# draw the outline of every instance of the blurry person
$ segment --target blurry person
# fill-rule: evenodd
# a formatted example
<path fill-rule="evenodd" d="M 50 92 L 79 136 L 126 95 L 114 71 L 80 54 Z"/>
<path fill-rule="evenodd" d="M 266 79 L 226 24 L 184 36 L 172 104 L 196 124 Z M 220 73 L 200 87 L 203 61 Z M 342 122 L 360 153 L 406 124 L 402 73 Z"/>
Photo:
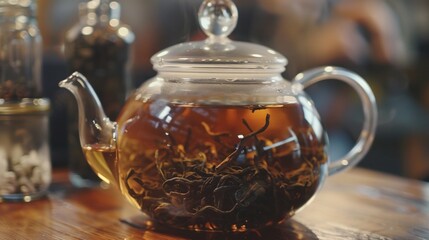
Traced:
<path fill-rule="evenodd" d="M 278 17 L 278 21 L 275 33 L 272 40 L 272 47 L 295 60 L 293 64 L 298 71 L 314 66 L 336 63 L 347 64 L 362 64 L 369 61 L 384 64 L 401 64 L 408 60 L 408 53 L 402 36 L 399 22 L 397 17 L 390 6 L 383 0 L 376 1 L 372 0 L 321 0 L 317 1 L 309 0 L 258 0 L 262 8 Z"/>

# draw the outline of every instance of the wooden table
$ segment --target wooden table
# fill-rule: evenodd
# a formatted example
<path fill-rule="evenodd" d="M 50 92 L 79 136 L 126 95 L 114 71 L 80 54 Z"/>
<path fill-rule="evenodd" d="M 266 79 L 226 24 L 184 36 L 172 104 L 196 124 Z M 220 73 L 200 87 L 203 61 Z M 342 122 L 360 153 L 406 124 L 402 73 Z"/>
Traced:
<path fill-rule="evenodd" d="M 243 234 L 216 234 L 190 233 L 170 230 L 159 226 L 147 225 L 148 219 L 125 202 L 115 189 L 74 189 L 68 181 L 67 172 L 63 171 L 55 171 L 51 192 L 47 198 L 29 203 L 0 203 L 0 239 L 127 239 L 164 240 L 181 239 L 286 239 L 290 240 L 299 239 L 402 239 L 406 240 L 417 239 L 429 239 L 429 184 L 405 179 L 361 169 L 355 169 L 348 172 L 342 173 L 329 178 L 324 187 L 311 204 L 290 220 L 276 227 L 269 228 L 256 232 L 251 232 Z"/>

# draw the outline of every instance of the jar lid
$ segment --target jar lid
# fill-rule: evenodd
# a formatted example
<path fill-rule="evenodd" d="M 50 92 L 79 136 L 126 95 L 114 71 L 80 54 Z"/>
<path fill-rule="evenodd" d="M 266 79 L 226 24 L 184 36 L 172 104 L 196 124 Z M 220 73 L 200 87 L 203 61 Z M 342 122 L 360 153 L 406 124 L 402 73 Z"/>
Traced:
<path fill-rule="evenodd" d="M 0 0 L 0 6 L 14 6 L 25 7 L 29 7 L 33 5 L 34 5 L 34 0 Z"/>
<path fill-rule="evenodd" d="M 0 100 L 0 115 L 10 115 L 23 114 L 38 113 L 49 112 L 50 108 L 50 103 L 49 99 L 43 98 L 37 98 L 33 99 L 27 98 L 25 98 L 17 102 L 13 101 L 14 102 L 5 101 L 1 99 Z"/>
<path fill-rule="evenodd" d="M 208 37 L 206 40 L 202 41 L 181 43 L 161 51 L 153 56 L 151 60 L 155 70 L 163 72 L 217 72 L 234 73 L 246 71 L 246 73 L 252 72 L 269 72 L 280 73 L 284 71 L 287 63 L 287 59 L 276 51 L 260 45 L 252 43 L 233 41 L 228 38 L 229 34 L 233 31 L 237 23 L 238 17 L 238 11 L 236 5 L 230 0 L 205 0 L 200 7 L 198 15 L 200 27 Z"/>

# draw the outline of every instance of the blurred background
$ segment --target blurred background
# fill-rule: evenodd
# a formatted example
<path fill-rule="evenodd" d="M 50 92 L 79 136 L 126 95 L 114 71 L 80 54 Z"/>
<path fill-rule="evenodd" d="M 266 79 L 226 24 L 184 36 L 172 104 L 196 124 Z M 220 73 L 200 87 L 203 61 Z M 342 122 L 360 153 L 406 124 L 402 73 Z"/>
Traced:
<path fill-rule="evenodd" d="M 358 73 L 366 79 L 375 93 L 379 110 L 379 122 L 374 145 L 359 166 L 402 176 L 429 181 L 429 1 L 423 0 L 235 0 L 239 10 L 238 26 L 231 36 L 234 40 L 248 41 L 265 45 L 285 55 L 289 61 L 284 77 L 290 79 L 303 70 L 322 65 L 335 65 L 345 67 Z M 121 0 L 121 20 L 132 28 L 135 34 L 132 69 L 133 87 L 137 87 L 146 80 L 155 75 L 149 58 L 162 49 L 180 42 L 204 39 L 204 35 L 199 29 L 196 15 L 202 0 Z M 53 167 L 67 166 L 67 124 L 65 91 L 58 88 L 58 82 L 71 74 L 66 66 L 63 49 L 65 34 L 78 20 L 78 6 L 81 0 L 37 0 L 38 7 L 37 18 L 42 34 L 44 46 L 43 79 L 45 95 L 52 100 L 50 138 Z M 318 84 L 307 91 L 315 102 L 330 139 L 330 154 L 333 159 L 340 157 L 352 147 L 361 129 L 362 110 L 357 95 L 346 85 L 333 81 Z"/>

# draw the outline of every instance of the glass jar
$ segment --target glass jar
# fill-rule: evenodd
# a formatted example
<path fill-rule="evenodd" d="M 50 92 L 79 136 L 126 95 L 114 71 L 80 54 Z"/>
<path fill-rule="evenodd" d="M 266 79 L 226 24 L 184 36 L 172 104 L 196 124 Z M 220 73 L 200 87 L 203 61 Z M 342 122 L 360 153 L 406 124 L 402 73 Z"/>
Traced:
<path fill-rule="evenodd" d="M 50 101 L 41 97 L 42 93 L 41 71 L 42 57 L 42 40 L 35 16 L 36 3 L 32 0 L 0 0 L 0 201 L 23 201 L 28 202 L 41 197 L 45 195 L 51 181 L 51 168 L 48 130 Z"/>
<path fill-rule="evenodd" d="M 101 102 L 105 108 L 108 117 L 115 118 L 119 113 L 121 107 L 125 101 L 127 93 L 131 90 L 132 85 L 130 76 L 131 48 L 135 36 L 129 27 L 121 23 L 120 18 L 120 5 L 117 1 L 107 0 L 91 0 L 80 5 L 80 21 L 67 32 L 65 43 L 65 55 L 70 72 L 78 71 L 88 76 L 94 89 L 100 97 Z M 71 171 L 71 181 L 75 186 L 84 187 L 89 187 L 98 185 L 99 181 L 98 177 L 94 174 L 85 160 L 79 142 L 76 105 L 74 100 L 70 99 L 68 109 L 69 120 L 68 127 L 68 135 L 69 159 Z"/>
<path fill-rule="evenodd" d="M 34 1 L 26 0 L 2 0 L 0 3 L 0 93 L 0 99 L 7 101 L 18 101 L 23 98 L 36 98 L 41 96 L 42 89 L 41 76 L 42 52 L 42 40 L 34 13 L 35 11 L 35 5 Z"/>
<path fill-rule="evenodd" d="M 23 201 L 28 202 L 41 197 L 45 195 L 51 181 L 51 169 L 49 139 L 49 110 L 50 104 L 48 99 L 24 99 L 19 102 L 0 102 L 0 201 Z"/>

